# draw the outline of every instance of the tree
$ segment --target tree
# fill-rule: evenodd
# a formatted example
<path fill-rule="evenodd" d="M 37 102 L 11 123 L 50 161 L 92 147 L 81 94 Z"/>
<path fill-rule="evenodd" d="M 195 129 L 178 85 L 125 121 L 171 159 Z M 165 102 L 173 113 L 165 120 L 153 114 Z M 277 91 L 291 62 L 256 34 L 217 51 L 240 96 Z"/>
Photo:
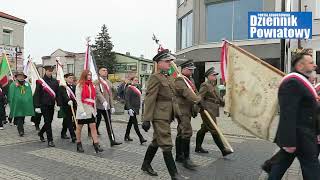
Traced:
<path fill-rule="evenodd" d="M 105 24 L 104 24 L 101 29 L 101 32 L 96 36 L 94 45 L 92 45 L 93 54 L 96 61 L 96 64 L 98 68 L 104 66 L 108 68 L 108 72 L 110 73 L 114 73 L 115 71 L 115 66 L 116 62 L 115 57 L 115 52 L 112 51 L 113 47 L 114 47 L 111 40 L 111 37 L 109 36 L 108 29 Z"/>

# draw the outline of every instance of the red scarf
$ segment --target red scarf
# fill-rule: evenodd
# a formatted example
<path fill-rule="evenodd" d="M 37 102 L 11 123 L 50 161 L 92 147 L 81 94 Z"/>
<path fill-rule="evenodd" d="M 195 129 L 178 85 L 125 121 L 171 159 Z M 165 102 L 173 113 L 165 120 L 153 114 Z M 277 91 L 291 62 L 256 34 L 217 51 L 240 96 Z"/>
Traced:
<path fill-rule="evenodd" d="M 139 96 L 141 96 L 141 93 L 139 89 L 133 85 L 129 85 L 129 88 L 135 93 Z"/>
<path fill-rule="evenodd" d="M 85 81 L 85 84 L 84 82 L 81 96 L 82 103 L 90 105 L 94 107 L 95 99 L 96 95 L 94 86 L 91 80 L 87 80 L 89 81 Z M 90 91 L 89 89 L 90 87 Z"/>

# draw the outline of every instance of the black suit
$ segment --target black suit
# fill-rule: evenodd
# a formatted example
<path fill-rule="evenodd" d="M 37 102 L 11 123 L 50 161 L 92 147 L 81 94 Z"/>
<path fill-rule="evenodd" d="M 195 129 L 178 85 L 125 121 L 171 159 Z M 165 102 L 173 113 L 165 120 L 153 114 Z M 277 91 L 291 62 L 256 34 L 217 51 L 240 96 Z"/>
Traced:
<path fill-rule="evenodd" d="M 53 141 L 52 130 L 51 124 L 53 119 L 55 103 L 56 99 L 51 96 L 43 89 L 41 85 L 37 83 L 36 88 L 34 95 L 34 102 L 35 108 L 41 108 L 41 111 L 44 118 L 44 124 L 39 133 L 41 136 L 45 131 L 47 135 L 48 142 Z M 48 85 L 54 91 L 57 97 L 59 84 L 57 80 L 51 77 L 52 78 L 50 78 L 45 75 L 43 79 Z"/>
<path fill-rule="evenodd" d="M 76 138 L 76 136 L 73 128 L 72 113 L 71 107 L 68 104 L 68 103 L 71 99 L 73 101 L 74 109 L 76 108 L 76 100 L 71 98 L 71 96 L 69 97 L 66 89 L 64 86 L 60 86 L 58 92 L 58 98 L 59 106 L 61 107 L 60 111 L 63 111 L 63 119 L 61 135 L 62 136 L 66 135 L 67 130 L 68 128 L 71 138 Z M 74 85 L 68 85 L 68 86 L 72 91 L 75 95 L 75 90 L 76 86 Z"/>
<path fill-rule="evenodd" d="M 143 138 L 141 134 L 139 129 L 137 120 L 136 115 L 139 115 L 140 106 L 141 102 L 141 96 L 139 95 L 129 87 L 126 88 L 125 98 L 125 102 L 127 110 L 132 109 L 134 112 L 134 116 L 130 116 L 129 119 L 126 130 L 125 137 L 129 137 L 131 128 L 133 124 L 136 133 L 141 141 Z M 139 91 L 141 92 L 140 89 Z"/>
<path fill-rule="evenodd" d="M 316 139 L 316 135 L 318 134 L 317 121 L 315 117 L 315 112 L 317 105 L 317 101 L 313 95 L 301 81 L 292 78 L 282 83 L 279 88 L 278 96 L 280 108 L 280 119 L 276 136 L 275 142 L 281 149 L 277 154 L 277 161 L 272 166 L 271 171 L 269 176 L 269 180 L 280 180 L 295 158 L 297 157 L 301 165 L 303 177 L 306 180 L 316 180 L 320 179 L 319 173 L 320 171 L 320 167 L 318 157 L 318 151 Z M 282 147 L 296 147 L 295 153 L 290 154 L 283 150 Z"/>

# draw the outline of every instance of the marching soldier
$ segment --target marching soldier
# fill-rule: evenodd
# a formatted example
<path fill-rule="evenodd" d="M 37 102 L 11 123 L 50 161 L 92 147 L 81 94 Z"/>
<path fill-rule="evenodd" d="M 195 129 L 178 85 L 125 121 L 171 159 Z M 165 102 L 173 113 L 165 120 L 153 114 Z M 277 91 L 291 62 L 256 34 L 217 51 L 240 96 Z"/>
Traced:
<path fill-rule="evenodd" d="M 197 90 L 194 84 L 191 80 L 191 75 L 193 74 L 193 70 L 196 68 L 193 63 L 193 60 L 188 60 L 180 65 L 181 69 L 182 76 L 180 76 L 175 80 L 175 84 L 177 100 L 182 115 L 177 117 L 178 121 L 177 133 L 176 142 L 176 161 L 182 163 L 185 168 L 189 169 L 194 170 L 196 166 L 190 159 L 190 139 L 193 133 L 191 123 L 191 117 L 193 116 L 194 106 L 200 102 L 201 97 L 196 95 Z M 188 88 L 191 87 L 192 89 Z"/>
<path fill-rule="evenodd" d="M 202 83 L 200 87 L 199 94 L 203 99 L 202 104 L 204 107 L 208 112 L 213 119 L 216 124 L 216 117 L 219 117 L 219 107 L 220 105 L 224 106 L 224 101 L 220 98 L 216 89 L 217 80 L 216 76 L 220 73 L 215 72 L 213 67 L 212 67 L 205 72 L 205 76 L 206 76 L 208 80 L 206 82 Z M 208 153 L 208 151 L 204 150 L 201 146 L 204 139 L 205 134 L 210 131 L 211 134 L 216 144 L 222 153 L 223 156 L 225 156 L 232 153 L 231 151 L 225 148 L 223 144 L 221 139 L 207 117 L 203 111 L 201 113 L 201 117 L 203 121 L 203 125 L 202 123 L 201 128 L 197 133 L 196 138 L 196 145 L 195 152 L 202 153 Z"/>
<path fill-rule="evenodd" d="M 100 134 L 98 130 L 101 120 L 102 116 L 102 114 L 105 120 L 107 131 L 110 141 L 111 146 L 123 144 L 121 143 L 116 141 L 115 138 L 112 126 L 111 118 L 111 114 L 115 113 L 115 109 L 113 103 L 112 87 L 112 83 L 107 79 L 108 73 L 108 69 L 104 67 L 100 67 L 102 68 L 99 68 L 99 78 L 97 82 L 95 82 L 95 87 L 97 96 L 96 100 L 97 112 L 97 119 L 96 128 L 99 136 Z"/>
<path fill-rule="evenodd" d="M 67 87 L 61 86 L 59 88 L 59 92 L 60 106 L 62 107 L 60 110 L 63 115 L 63 122 L 62 126 L 63 126 L 61 133 L 61 138 L 64 139 L 69 139 L 69 138 L 66 134 L 68 128 L 73 143 L 77 142 L 76 141 L 76 135 L 73 128 L 73 117 L 71 106 L 73 106 L 75 110 L 76 104 L 75 91 L 76 87 L 73 83 L 73 79 L 74 75 L 71 73 L 69 73 L 64 75 L 67 85 Z"/>
<path fill-rule="evenodd" d="M 53 66 L 44 66 L 45 72 L 43 79 L 48 86 L 48 87 L 43 88 L 41 84 L 37 83 L 36 88 L 34 95 L 35 112 L 38 113 L 42 113 L 42 114 L 44 118 L 44 124 L 39 133 L 38 134 L 42 142 L 45 142 L 44 136 L 43 135 L 45 131 L 47 135 L 48 145 L 50 147 L 55 147 L 54 143 L 53 142 L 52 129 L 51 124 L 52 122 L 55 109 L 56 95 L 58 91 L 59 84 L 57 80 L 56 79 L 52 77 L 53 71 L 55 67 Z"/>
<path fill-rule="evenodd" d="M 170 62 L 176 58 L 170 54 L 169 50 L 166 49 L 158 53 L 153 59 L 157 64 L 158 72 L 153 74 L 149 77 L 146 94 L 145 101 L 144 100 L 145 106 L 144 117 L 142 127 L 146 132 L 150 129 L 152 123 L 154 131 L 153 135 L 153 139 L 146 152 L 143 163 L 141 169 L 145 172 L 152 176 L 157 176 L 158 174 L 152 169 L 151 163 L 159 147 L 162 149 L 163 153 L 164 160 L 172 180 L 181 179 L 181 177 L 178 173 L 175 162 L 172 155 L 172 147 L 173 145 L 171 137 L 171 130 L 170 125 L 173 120 L 175 115 L 181 115 L 178 105 L 175 100 L 175 91 L 174 80 L 168 75 L 168 71 L 170 68 Z"/>

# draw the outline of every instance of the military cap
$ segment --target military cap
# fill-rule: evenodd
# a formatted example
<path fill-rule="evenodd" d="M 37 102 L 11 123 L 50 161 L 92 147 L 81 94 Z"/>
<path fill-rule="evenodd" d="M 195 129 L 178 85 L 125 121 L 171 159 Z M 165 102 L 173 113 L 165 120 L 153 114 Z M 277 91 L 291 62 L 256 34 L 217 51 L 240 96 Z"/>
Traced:
<path fill-rule="evenodd" d="M 194 65 L 193 60 L 188 60 L 184 62 L 179 65 L 181 68 L 182 69 L 186 68 L 191 69 L 196 69 L 196 67 Z"/>
<path fill-rule="evenodd" d="M 168 49 L 166 49 L 164 50 L 159 52 L 153 59 L 153 61 L 160 62 L 158 61 L 165 60 L 175 60 L 176 58 L 172 55 Z"/>
<path fill-rule="evenodd" d="M 64 75 L 64 78 L 67 78 L 71 76 L 75 76 L 74 75 L 73 73 L 68 73 Z"/>
<path fill-rule="evenodd" d="M 53 71 L 55 67 L 55 65 L 46 65 L 42 67 L 46 70 Z"/>
<path fill-rule="evenodd" d="M 218 75 L 220 73 L 215 72 L 214 68 L 215 69 L 216 68 L 213 67 L 209 68 L 205 73 L 206 78 L 207 77 L 212 74 L 214 75 Z"/>
<path fill-rule="evenodd" d="M 24 76 L 25 80 L 27 77 L 23 72 L 19 71 L 17 73 L 16 71 L 15 78 L 18 78 L 16 77 L 20 75 Z"/>

